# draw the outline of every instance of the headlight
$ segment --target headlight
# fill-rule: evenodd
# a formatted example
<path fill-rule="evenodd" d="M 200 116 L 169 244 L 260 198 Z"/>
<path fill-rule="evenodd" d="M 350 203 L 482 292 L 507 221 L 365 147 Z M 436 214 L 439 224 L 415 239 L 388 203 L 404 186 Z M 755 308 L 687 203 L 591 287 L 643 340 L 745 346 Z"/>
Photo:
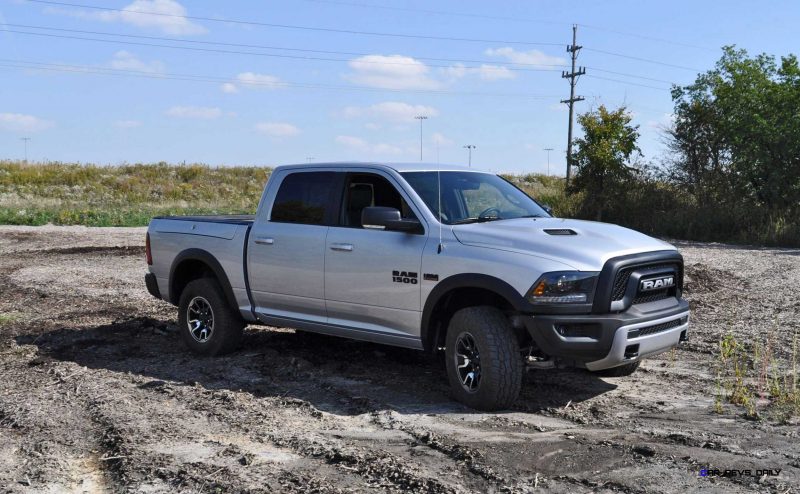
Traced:
<path fill-rule="evenodd" d="M 573 272 L 565 271 L 547 273 L 541 276 L 528 292 L 527 299 L 533 304 L 559 304 L 582 303 L 591 303 L 598 275 L 598 272 Z"/>

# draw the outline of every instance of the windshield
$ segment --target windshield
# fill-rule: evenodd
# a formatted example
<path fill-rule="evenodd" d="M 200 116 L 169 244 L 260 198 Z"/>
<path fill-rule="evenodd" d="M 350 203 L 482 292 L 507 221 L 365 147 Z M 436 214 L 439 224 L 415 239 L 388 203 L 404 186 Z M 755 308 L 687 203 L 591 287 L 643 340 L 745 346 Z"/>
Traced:
<path fill-rule="evenodd" d="M 527 217 L 549 217 L 548 213 L 537 203 L 522 191 L 501 177 L 486 173 L 445 171 L 441 173 L 441 221 L 446 224 L 459 224 Z M 437 171 L 424 172 L 406 172 L 400 173 L 423 200 L 435 217 L 439 209 L 437 187 Z"/>

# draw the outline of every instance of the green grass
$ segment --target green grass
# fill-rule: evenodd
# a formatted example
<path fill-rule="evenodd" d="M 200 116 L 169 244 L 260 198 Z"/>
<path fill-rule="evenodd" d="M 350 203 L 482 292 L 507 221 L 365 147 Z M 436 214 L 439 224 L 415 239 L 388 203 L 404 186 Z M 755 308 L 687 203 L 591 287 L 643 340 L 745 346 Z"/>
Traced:
<path fill-rule="evenodd" d="M 726 402 L 743 407 L 746 416 L 752 419 L 767 418 L 781 422 L 800 415 L 800 388 L 798 388 L 798 335 L 796 330 L 792 337 L 790 354 L 783 358 L 776 357 L 774 349 L 776 344 L 774 335 L 761 345 L 758 341 L 748 345 L 736 339 L 731 332 L 727 334 L 719 341 L 719 352 L 716 364 L 715 409 L 719 414 L 724 411 L 722 404 Z"/>
<path fill-rule="evenodd" d="M 226 214 L 254 212 L 271 169 L 260 167 L 211 167 L 199 164 L 181 165 L 169 165 L 165 163 L 106 166 L 60 163 L 27 164 L 13 161 L 0 161 L 0 224 L 39 225 L 50 223 L 60 225 L 111 226 L 142 226 L 147 224 L 152 216 L 175 214 Z"/>
<path fill-rule="evenodd" d="M 0 326 L 1 326 L 12 323 L 17 320 L 18 320 L 19 316 L 17 314 L 11 313 L 0 313 Z"/>
<path fill-rule="evenodd" d="M 31 225 L 145 226 L 153 216 L 179 214 L 229 214 L 254 213 L 271 169 L 264 167 L 210 167 L 202 164 L 172 165 L 165 163 L 110 166 L 55 162 L 30 164 L 0 160 L 0 224 Z M 647 179 L 630 184 L 608 204 L 602 220 L 632 228 L 655 236 L 692 240 L 787 246 L 800 246 L 800 217 L 775 214 L 733 199 L 727 204 L 701 205 L 684 190 L 669 182 Z M 557 216 L 590 219 L 597 217 L 585 204 L 581 193 L 566 195 L 564 178 L 536 174 L 504 176 L 541 203 L 551 206 Z"/>

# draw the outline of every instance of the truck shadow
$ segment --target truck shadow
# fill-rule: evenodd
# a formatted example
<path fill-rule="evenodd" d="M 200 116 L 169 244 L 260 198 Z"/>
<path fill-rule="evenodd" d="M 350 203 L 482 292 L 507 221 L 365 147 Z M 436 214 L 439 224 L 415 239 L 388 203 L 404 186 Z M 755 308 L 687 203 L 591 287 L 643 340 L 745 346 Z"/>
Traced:
<path fill-rule="evenodd" d="M 472 411 L 451 399 L 443 360 L 416 351 L 290 330 L 248 327 L 240 350 L 222 357 L 201 357 L 189 353 L 176 332 L 172 321 L 139 317 L 104 325 L 56 329 L 36 335 L 17 336 L 18 345 L 36 345 L 39 354 L 29 365 L 37 365 L 47 361 L 68 361 L 92 369 L 132 374 L 148 379 L 136 379 L 139 387 L 145 389 L 193 387 L 197 384 L 210 391 L 243 391 L 259 398 L 272 398 L 287 406 L 309 406 L 332 414 L 352 415 L 382 410 L 393 410 L 404 413 L 468 413 Z M 525 377 L 522 394 L 512 411 L 535 413 L 563 407 L 570 403 L 578 403 L 617 388 L 588 372 L 579 370 L 529 371 Z"/>

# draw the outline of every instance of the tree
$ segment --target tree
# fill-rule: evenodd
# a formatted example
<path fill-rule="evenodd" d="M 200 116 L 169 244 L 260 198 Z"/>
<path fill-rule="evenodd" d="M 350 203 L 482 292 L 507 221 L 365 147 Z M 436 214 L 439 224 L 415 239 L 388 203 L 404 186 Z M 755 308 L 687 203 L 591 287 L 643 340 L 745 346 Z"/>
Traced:
<path fill-rule="evenodd" d="M 573 191 L 584 192 L 583 208 L 585 213 L 595 217 L 597 221 L 601 221 L 604 213 L 618 196 L 625 193 L 625 186 L 636 174 L 631 160 L 642 155 L 636 143 L 639 136 L 638 127 L 631 125 L 632 117 L 623 106 L 611 112 L 602 105 L 596 110 L 580 115 L 578 121 L 583 131 L 584 136 L 576 141 L 576 151 L 573 157 L 573 161 L 577 169 L 576 175 L 571 187 Z"/>
<path fill-rule="evenodd" d="M 668 135 L 670 147 L 676 154 L 669 167 L 675 180 L 689 189 L 700 203 L 737 200 L 741 203 L 745 200 L 756 206 L 762 206 L 775 213 L 796 212 L 800 203 L 800 68 L 794 55 L 783 57 L 779 65 L 773 56 L 763 54 L 750 58 L 745 51 L 726 46 L 714 69 L 699 75 L 693 85 L 674 88 L 672 94 L 675 107 L 675 125 Z"/>

